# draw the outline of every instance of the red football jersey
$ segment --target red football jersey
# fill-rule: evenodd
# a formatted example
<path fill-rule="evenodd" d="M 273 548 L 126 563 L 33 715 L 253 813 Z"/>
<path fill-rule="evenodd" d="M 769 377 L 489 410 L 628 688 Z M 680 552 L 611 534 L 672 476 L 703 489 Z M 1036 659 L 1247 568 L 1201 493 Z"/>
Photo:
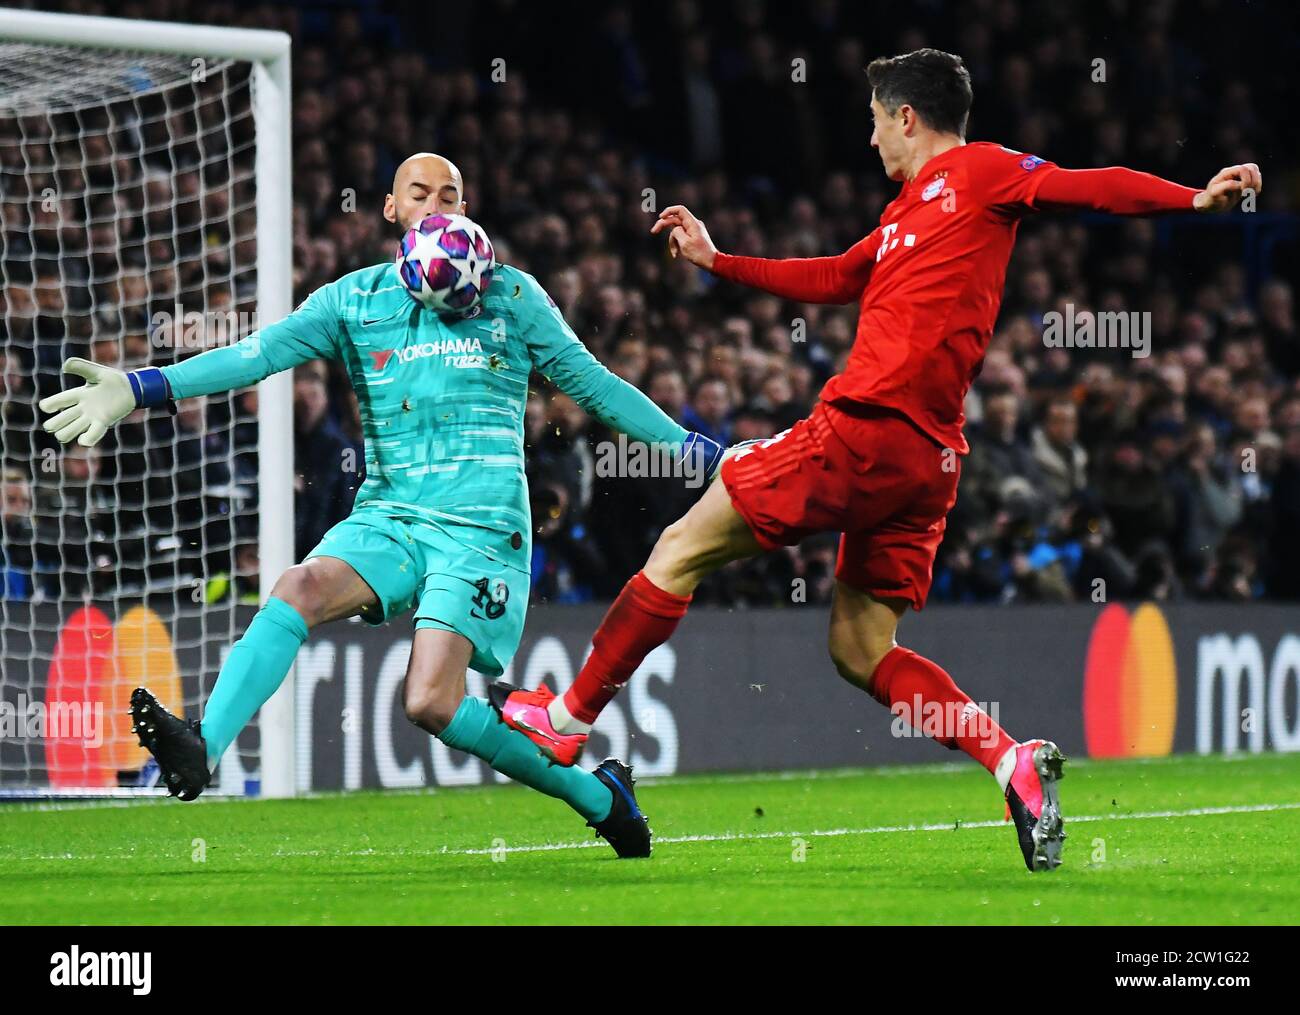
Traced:
<path fill-rule="evenodd" d="M 896 408 L 939 443 L 963 454 L 969 450 L 962 432 L 964 399 L 981 366 L 998 315 L 1006 273 L 1020 217 L 1032 207 L 1040 181 L 1056 166 L 1035 156 L 1018 153 L 991 143 L 979 142 L 955 147 L 931 159 L 882 212 L 880 226 L 868 237 L 875 261 L 862 299 L 857 337 L 844 372 L 826 382 L 821 397 L 831 403 L 860 402 Z"/>
<path fill-rule="evenodd" d="M 718 254 L 713 269 L 719 275 L 793 299 L 811 302 L 847 302 L 860 296 L 860 316 L 856 338 L 845 371 L 826 382 L 820 397 L 831 404 L 861 403 L 896 408 L 942 445 L 963 454 L 969 450 L 962 432 L 964 398 L 979 371 L 997 319 L 1007 266 L 1021 215 L 1041 207 L 1087 207 L 1126 215 L 1190 209 L 1197 191 L 1128 169 L 1062 170 L 1053 163 L 988 142 L 973 142 L 951 148 L 930 160 L 883 211 L 880 226 L 844 254 L 833 257 L 775 260 Z"/>

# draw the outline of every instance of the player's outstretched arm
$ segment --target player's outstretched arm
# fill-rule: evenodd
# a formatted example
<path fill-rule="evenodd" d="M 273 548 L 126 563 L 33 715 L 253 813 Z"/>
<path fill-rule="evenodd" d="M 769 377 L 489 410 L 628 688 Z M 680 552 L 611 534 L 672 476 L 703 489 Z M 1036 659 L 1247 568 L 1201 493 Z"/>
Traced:
<path fill-rule="evenodd" d="M 1221 212 L 1231 210 L 1242 198 L 1246 190 L 1252 190 L 1257 194 L 1262 192 L 1262 174 L 1257 164 L 1249 163 L 1223 168 L 1208 182 L 1206 189 L 1197 194 L 1192 206 L 1198 211 L 1207 212 Z"/>
<path fill-rule="evenodd" d="M 673 257 L 681 256 L 723 278 L 769 292 L 780 297 L 808 303 L 841 304 L 853 302 L 860 297 L 868 282 L 877 244 L 873 233 L 840 255 L 814 258 L 773 259 L 727 255 L 717 250 L 704 224 L 685 207 L 675 205 L 663 210 L 651 229 L 652 235 L 668 231 L 670 252 Z"/>
<path fill-rule="evenodd" d="M 40 401 L 39 408 L 50 416 L 43 424 L 43 428 L 65 444 L 75 439 L 81 446 L 90 447 L 98 443 L 110 428 L 146 402 L 158 405 L 167 400 L 166 383 L 159 368 L 147 368 L 128 373 L 72 356 L 63 365 L 64 372 L 83 378 L 87 382 L 82 386 L 63 390 Z"/>
<path fill-rule="evenodd" d="M 215 349 L 162 369 L 174 399 L 192 397 L 247 387 L 271 375 L 316 359 L 337 359 L 339 355 L 338 339 L 341 312 L 340 281 L 316 289 L 298 308 L 281 320 L 258 330 L 234 345 Z"/>
<path fill-rule="evenodd" d="M 632 440 L 674 448 L 679 457 L 693 461 L 707 478 L 712 478 L 721 462 L 723 450 L 718 443 L 701 434 L 689 431 L 673 420 L 639 389 L 611 372 L 596 359 L 569 327 L 559 310 L 535 281 L 526 275 L 528 293 L 521 309 L 517 311 L 534 367 L 578 403 L 586 412 L 612 429 L 625 434 Z"/>
<path fill-rule="evenodd" d="M 1121 215 L 1144 215 L 1162 212 L 1194 210 L 1208 212 L 1223 212 L 1235 207 L 1246 189 L 1262 191 L 1262 176 L 1258 166 L 1253 163 L 1227 167 L 1213 177 L 1206 188 L 1198 191 L 1149 174 L 1118 167 L 1078 170 L 1054 168 L 1043 177 L 1036 193 L 1035 205 L 1042 208 L 1081 208 Z"/>
<path fill-rule="evenodd" d="M 331 285 L 317 291 L 288 317 L 256 332 L 233 345 L 210 350 L 182 362 L 164 367 L 149 367 L 127 372 L 74 357 L 65 362 L 63 371 L 85 379 L 85 385 L 66 389 L 42 400 L 38 407 L 51 415 L 42 426 L 63 444 L 75 440 L 87 447 L 97 444 L 107 431 L 136 409 L 162 406 L 179 399 L 247 387 L 272 374 L 317 358 L 336 358 L 337 298 Z"/>

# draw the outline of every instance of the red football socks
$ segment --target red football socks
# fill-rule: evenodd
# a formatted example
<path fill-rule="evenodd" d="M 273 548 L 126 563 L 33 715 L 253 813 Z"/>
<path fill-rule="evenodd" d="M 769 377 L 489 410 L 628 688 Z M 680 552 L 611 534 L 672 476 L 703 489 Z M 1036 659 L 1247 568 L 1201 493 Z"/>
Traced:
<path fill-rule="evenodd" d="M 950 749 L 961 750 L 992 772 L 1008 748 L 1016 744 L 989 714 L 975 704 L 940 666 L 908 649 L 895 646 L 881 661 L 873 676 L 871 695 L 912 726 Z M 590 725 L 646 657 L 655 648 L 669 640 L 692 599 L 665 592 L 639 571 L 625 586 L 594 634 L 591 654 L 563 698 L 565 709 L 577 720 Z"/>
<path fill-rule="evenodd" d="M 953 750 L 961 750 L 992 772 L 1007 749 L 1016 743 L 993 719 L 956 686 L 949 674 L 933 662 L 908 649 L 897 646 L 884 656 L 873 675 L 871 693 L 895 715 L 907 721 L 915 729 Z"/>
<path fill-rule="evenodd" d="M 650 652 L 668 640 L 690 605 L 691 597 L 676 595 L 658 588 L 641 572 L 637 572 L 627 583 L 605 616 L 592 641 L 592 652 L 571 686 L 564 695 L 564 705 L 575 719 L 590 725 Z"/>

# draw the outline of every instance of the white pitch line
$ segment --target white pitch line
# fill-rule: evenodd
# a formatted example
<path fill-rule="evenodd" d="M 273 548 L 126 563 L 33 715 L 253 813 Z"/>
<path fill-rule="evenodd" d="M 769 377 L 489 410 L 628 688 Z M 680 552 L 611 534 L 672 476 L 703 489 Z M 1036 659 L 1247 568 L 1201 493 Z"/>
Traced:
<path fill-rule="evenodd" d="M 663 837 L 654 837 L 655 845 L 847 836 L 915 832 L 932 832 L 1006 827 L 1010 823 L 1002 820 L 981 821 L 915 825 L 881 826 L 858 829 L 837 829 L 796 832 L 729 833 Z M 1300 809 L 1300 802 L 1288 803 L 1214 807 L 1104 815 L 1065 815 L 1065 824 L 1118 820 L 1137 820 L 1267 812 Z M 586 841 L 575 843 L 560 843 L 491 848 L 459 849 L 445 849 L 437 852 L 443 855 L 490 855 L 504 853 L 542 852 L 572 849 L 595 848 L 606 844 L 600 841 Z"/>
<path fill-rule="evenodd" d="M 635 783 L 639 786 L 652 786 L 670 784 L 689 786 L 717 784 L 736 784 L 758 782 L 824 781 L 867 777 L 876 778 L 921 775 L 942 775 L 978 772 L 982 770 L 966 762 L 931 762 L 916 764 L 878 766 L 874 768 L 856 767 L 851 768 L 732 773 L 708 773 L 662 776 L 638 776 Z M 1071 768 L 1077 764 L 1071 759 Z"/>
<path fill-rule="evenodd" d="M 880 826 L 856 829 L 843 828 L 803 832 L 799 831 L 705 834 L 654 838 L 654 845 L 751 841 L 782 839 L 835 837 L 897 833 L 953 831 L 1007 827 L 1009 823 L 1002 820 L 984 820 L 908 825 Z M 604 841 L 594 839 L 585 841 L 464 849 L 403 849 L 390 852 L 372 849 L 350 851 L 346 853 L 320 850 L 278 850 L 273 855 L 277 857 L 367 856 L 384 855 L 419 856 L 471 856 L 560 851 L 604 847 Z M 1300 802 L 1211 807 L 1101 815 L 1065 815 L 1066 824 L 1127 820 L 1142 820 L 1274 812 L 1300 809 Z M 6 858 L 11 861 L 95 859 L 107 858 L 102 854 L 43 855 L 11 855 Z"/>

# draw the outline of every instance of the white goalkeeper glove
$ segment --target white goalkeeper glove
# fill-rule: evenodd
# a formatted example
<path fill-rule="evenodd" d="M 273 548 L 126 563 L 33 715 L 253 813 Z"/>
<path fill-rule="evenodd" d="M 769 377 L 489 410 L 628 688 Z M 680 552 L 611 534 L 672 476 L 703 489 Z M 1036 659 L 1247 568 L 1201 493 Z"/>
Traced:
<path fill-rule="evenodd" d="M 81 446 L 90 447 L 98 443 L 109 429 L 139 407 L 163 404 L 171 400 L 170 386 L 159 368 L 147 368 L 128 373 L 75 357 L 64 362 L 63 371 L 84 378 L 84 385 L 59 392 L 40 401 L 38 406 L 43 412 L 54 414 L 43 423 L 43 429 L 65 444 L 75 439 Z"/>

